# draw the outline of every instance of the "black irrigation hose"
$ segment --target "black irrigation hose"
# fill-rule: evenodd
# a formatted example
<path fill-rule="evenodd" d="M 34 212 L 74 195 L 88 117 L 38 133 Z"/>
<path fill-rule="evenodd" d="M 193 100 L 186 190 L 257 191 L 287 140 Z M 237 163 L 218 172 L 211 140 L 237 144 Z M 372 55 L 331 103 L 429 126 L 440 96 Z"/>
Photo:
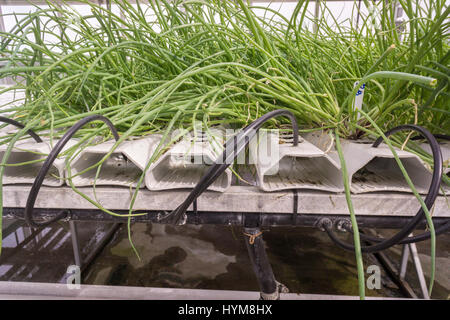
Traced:
<path fill-rule="evenodd" d="M 408 237 L 397 243 L 398 244 L 407 244 L 419 242 L 427 240 L 431 238 L 431 233 L 428 231 L 419 235 Z M 435 228 L 435 235 L 437 236 L 442 234 L 450 230 L 450 221 L 445 223 L 444 223 L 436 227 Z M 372 242 L 380 242 L 384 239 L 381 238 L 365 234 L 360 234 L 361 239 L 366 240 Z M 350 225 L 346 225 L 345 224 L 344 229 L 350 232 L 354 232 Z"/>
<path fill-rule="evenodd" d="M 13 125 L 21 129 L 25 128 L 25 126 L 21 123 L 11 119 L 1 116 L 0 117 L 0 122 L 3 122 L 8 124 Z M 35 141 L 39 143 L 43 142 L 42 140 L 33 130 L 29 129 L 27 132 Z"/>
<path fill-rule="evenodd" d="M 256 120 L 245 128 L 238 134 L 226 141 L 223 153 L 219 159 L 222 159 L 223 164 L 229 164 L 224 168 L 217 169 L 216 173 L 209 176 L 209 181 L 204 184 L 203 189 L 197 197 L 207 189 L 225 170 L 234 160 L 238 155 L 248 144 L 265 122 L 274 117 L 284 115 L 290 118 L 293 129 L 293 145 L 297 146 L 299 141 L 298 134 L 298 125 L 295 116 L 287 110 L 280 109 L 268 113 Z M 233 153 L 229 154 L 229 149 L 233 150 Z M 245 144 L 241 144 L 243 140 Z"/>
<path fill-rule="evenodd" d="M 406 130 L 413 130 L 422 134 L 427 140 L 431 148 L 433 157 L 433 171 L 432 180 L 426 197 L 424 201 L 429 211 L 431 209 L 438 195 L 443 170 L 442 167 L 443 163 L 441 151 L 438 143 L 433 135 L 429 131 L 422 127 L 415 125 L 401 125 L 386 132 L 385 136 L 387 137 L 399 131 Z M 415 229 L 417 225 L 424 217 L 424 212 L 422 206 L 413 218 L 396 234 L 389 239 L 377 238 L 377 244 L 361 247 L 361 252 L 372 253 L 384 250 L 397 244 L 404 240 L 408 240 L 408 235 Z M 321 225 L 326 231 L 333 242 L 342 248 L 353 252 L 356 248 L 353 245 L 341 240 L 333 233 L 331 221 L 327 220 Z M 380 137 L 371 145 L 374 147 L 378 147 L 384 139 Z M 426 238 L 426 235 L 419 235 L 417 239 Z M 411 237 L 410 241 L 415 237 Z"/>
<path fill-rule="evenodd" d="M 64 210 L 53 218 L 43 223 L 36 223 L 33 219 L 33 209 L 41 186 L 47 173 L 55 160 L 63 148 L 76 132 L 86 124 L 90 122 L 99 120 L 104 122 L 110 129 L 116 141 L 120 138 L 115 127 L 108 119 L 100 115 L 92 115 L 81 120 L 71 127 L 52 149 L 38 173 L 31 188 L 27 201 L 24 213 L 26 222 L 32 227 L 43 227 L 65 217 L 68 211 Z"/>
<path fill-rule="evenodd" d="M 168 218 L 173 215 L 178 218 L 173 223 L 178 223 L 181 216 L 200 194 L 206 190 L 209 185 L 213 183 L 216 178 L 225 171 L 239 153 L 249 142 L 266 121 L 276 116 L 285 115 L 291 119 L 294 133 L 294 145 L 298 145 L 298 125 L 295 117 L 290 111 L 284 110 L 277 110 L 264 115 L 248 126 L 236 136 L 230 139 L 225 145 L 233 147 L 233 151 L 230 155 L 226 146 L 221 158 L 224 159 L 224 163 L 212 166 L 199 182 L 185 201 L 176 209 L 167 215 L 162 220 Z M 64 210 L 59 214 L 50 220 L 43 223 L 36 223 L 32 218 L 33 209 L 39 191 L 43 181 L 47 173 L 54 161 L 65 145 L 78 130 L 86 124 L 92 121 L 100 120 L 106 123 L 111 130 L 116 140 L 119 139 L 118 133 L 112 123 L 105 117 L 98 115 L 92 115 L 81 120 L 69 129 L 66 133 L 58 142 L 52 150 L 38 173 L 30 191 L 25 209 L 25 220 L 30 226 L 37 227 L 43 227 L 65 217 L 68 212 Z M 244 144 L 241 143 L 244 138 L 245 140 Z"/>
<path fill-rule="evenodd" d="M 438 139 L 447 140 L 449 140 L 450 142 L 450 135 L 438 134 L 434 134 L 434 137 Z"/>
<path fill-rule="evenodd" d="M 184 202 L 171 212 L 166 212 L 166 214 L 159 219 L 160 221 L 175 224 L 182 224 L 183 222 L 185 213 L 191 204 L 228 168 L 240 152 L 247 146 L 250 141 L 256 134 L 263 124 L 272 118 L 279 116 L 286 116 L 291 120 L 293 131 L 293 144 L 297 145 L 299 140 L 298 135 L 298 127 L 297 120 L 291 111 L 280 109 L 268 113 L 259 118 L 246 127 L 240 132 L 236 136 L 232 137 L 225 143 L 223 152 L 216 163 L 209 168 L 188 196 Z"/>
<path fill-rule="evenodd" d="M 440 134 L 433 134 L 433 135 L 436 139 L 449 140 L 450 140 L 450 135 Z M 417 136 L 415 136 L 410 139 L 412 140 L 417 140 L 421 139 L 421 136 L 419 135 Z"/>

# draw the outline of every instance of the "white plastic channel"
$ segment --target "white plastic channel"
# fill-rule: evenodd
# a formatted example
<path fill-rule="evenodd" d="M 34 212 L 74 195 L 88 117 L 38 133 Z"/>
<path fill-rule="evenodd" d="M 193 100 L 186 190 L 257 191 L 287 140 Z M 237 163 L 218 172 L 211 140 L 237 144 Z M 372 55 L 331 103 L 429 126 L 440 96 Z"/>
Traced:
<path fill-rule="evenodd" d="M 125 141 L 118 146 L 110 156 L 102 165 L 97 179 L 95 179 L 97 172 L 97 168 L 78 174 L 79 173 L 99 162 L 104 156 L 110 152 L 115 142 L 114 140 L 109 141 L 93 146 L 86 147 L 71 163 L 71 167 L 72 181 L 75 186 L 84 186 L 103 185 L 113 186 L 136 187 L 138 180 L 161 138 L 161 135 L 150 135 L 136 140 Z M 140 187 L 144 187 L 143 183 Z"/>
<path fill-rule="evenodd" d="M 254 162 L 256 167 L 258 186 L 265 191 L 275 191 L 291 189 L 302 189 L 317 190 L 333 192 L 340 192 L 344 190 L 341 172 L 339 163 L 333 159 L 320 149 L 304 139 L 300 139 L 298 146 L 293 146 L 292 139 L 284 137 L 279 138 L 277 133 L 264 130 L 260 130 L 259 141 L 255 140 L 251 142 L 250 152 L 251 158 Z"/>
<path fill-rule="evenodd" d="M 450 142 L 446 142 L 444 143 L 440 143 L 440 146 L 443 160 L 444 164 L 444 174 L 446 174 L 450 173 Z M 431 154 L 431 149 L 429 145 L 424 143 L 420 145 L 424 150 L 430 154 Z"/>
<path fill-rule="evenodd" d="M 387 145 L 381 144 L 376 148 L 372 147 L 372 142 L 368 143 L 357 143 L 344 140 L 342 144 L 343 148 L 344 156 L 346 162 L 351 183 L 351 192 L 356 193 L 374 192 L 385 191 L 412 192 L 399 168 L 391 151 Z M 411 153 L 396 148 L 396 152 L 418 192 L 423 194 L 426 193 L 431 182 L 432 175 L 423 162 L 419 157 Z"/>
<path fill-rule="evenodd" d="M 42 166 L 43 162 L 50 152 L 51 148 L 48 141 L 38 143 L 30 139 L 16 143 L 8 159 L 8 164 L 19 164 L 29 162 L 33 163 L 14 166 L 6 166 L 4 171 L 3 182 L 4 185 L 17 184 L 32 184 L 36 178 L 37 174 Z M 59 158 L 55 160 L 44 180 L 43 185 L 50 186 L 60 186 L 64 185 L 64 160 Z M 0 148 L 0 159 L 2 158 L 8 146 L 3 144 Z M 41 160 L 43 161 L 31 162 L 37 160 Z"/>
<path fill-rule="evenodd" d="M 393 192 L 412 192 L 399 168 L 391 151 L 387 145 L 383 143 L 376 148 L 372 147 L 373 141 L 367 140 L 356 141 L 341 139 L 341 143 L 348 173 L 352 193 L 357 193 L 380 192 L 384 191 Z M 426 193 L 430 184 L 432 175 L 422 160 L 417 156 L 411 153 L 395 148 L 398 155 L 409 176 L 419 193 Z M 323 150 L 327 149 L 329 156 L 339 162 L 338 155 L 335 146 L 334 138 L 327 134 L 320 131 L 308 134 L 304 137 Z"/>
<path fill-rule="evenodd" d="M 215 163 L 218 157 L 223 152 L 223 135 L 219 135 L 200 133 L 194 139 L 188 138 L 184 138 L 173 146 L 154 163 L 146 174 L 145 181 L 147 188 L 154 191 L 176 189 L 193 189 L 198 182 L 211 165 Z M 223 192 L 230 187 L 232 178 L 232 172 L 228 168 L 224 173 L 215 180 L 208 189 L 214 191 Z"/>

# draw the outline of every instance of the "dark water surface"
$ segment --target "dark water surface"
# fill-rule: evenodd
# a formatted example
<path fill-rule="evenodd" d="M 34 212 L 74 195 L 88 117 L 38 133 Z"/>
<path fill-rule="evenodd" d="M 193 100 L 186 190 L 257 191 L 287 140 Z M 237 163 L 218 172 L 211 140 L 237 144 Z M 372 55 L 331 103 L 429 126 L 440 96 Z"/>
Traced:
<path fill-rule="evenodd" d="M 142 224 L 133 224 L 132 229 L 133 243 L 139 254 L 140 260 L 129 244 L 126 226 L 122 226 L 105 248 L 83 274 L 83 283 L 88 284 L 228 290 L 259 290 L 251 267 L 241 229 L 236 227 L 206 225 L 202 226 L 178 226 Z M 277 227 L 265 230 L 263 234 L 270 262 L 277 280 L 287 286 L 291 292 L 317 294 L 358 295 L 357 276 L 354 254 L 336 247 L 322 231 L 310 228 Z M 42 231 L 30 241 L 17 247 L 33 231 L 23 226 L 5 239 L 3 252 L 0 258 L 0 281 L 64 282 L 68 265 L 73 264 L 72 246 L 67 223 L 59 223 Z M 437 275 L 433 298 L 447 299 L 450 286 L 449 266 L 450 236 L 438 236 Z M 108 227 L 102 224 L 79 222 L 78 226 L 82 254 L 86 256 Z M 377 290 L 366 290 L 366 295 L 375 296 L 401 297 L 401 292 L 382 269 L 381 288 Z M 423 242 L 418 248 L 425 273 L 429 275 L 429 244 Z M 407 278 L 420 296 L 414 269 L 410 263 Z M 398 264 L 401 248 L 397 247 L 387 252 L 394 264 Z M 379 265 L 378 261 L 371 255 L 364 255 L 364 266 Z M 351 235 L 345 235 L 350 242 Z"/>
<path fill-rule="evenodd" d="M 129 245 L 126 228 L 122 228 L 90 270 L 85 279 L 85 283 L 139 286 L 239 290 L 258 290 L 257 282 L 252 270 L 240 228 L 220 226 L 185 226 L 177 227 L 161 225 L 134 225 L 132 229 L 133 241 L 140 255 L 140 261 Z M 296 228 L 284 227 L 264 230 L 264 237 L 270 262 L 277 280 L 286 285 L 291 292 L 326 294 L 358 295 L 357 276 L 354 254 L 336 247 L 323 232 L 310 228 Z M 368 296 L 382 296 L 401 297 L 401 292 L 382 270 L 382 285 L 380 290 L 366 290 Z M 448 289 L 436 283 L 434 298 L 447 298 Z M 371 255 L 364 255 L 364 267 L 374 264 L 379 265 L 378 261 Z M 416 278 L 411 265 L 408 274 L 411 279 Z M 394 249 L 392 258 L 399 260 Z M 445 277 L 445 273 L 438 276 L 438 280 Z M 443 248 L 448 257 L 448 246 Z M 448 239 L 438 238 L 444 241 L 448 244 Z M 425 262 L 424 269 L 428 270 Z"/>

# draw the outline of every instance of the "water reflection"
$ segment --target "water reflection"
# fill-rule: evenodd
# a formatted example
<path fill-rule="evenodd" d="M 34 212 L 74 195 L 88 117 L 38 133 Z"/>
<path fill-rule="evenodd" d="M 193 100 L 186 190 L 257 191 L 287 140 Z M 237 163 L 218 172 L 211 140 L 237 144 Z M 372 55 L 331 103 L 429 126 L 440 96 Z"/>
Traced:
<path fill-rule="evenodd" d="M 135 224 L 131 227 L 133 243 L 139 254 L 138 258 L 129 243 L 126 226 L 122 226 L 91 265 L 83 274 L 83 283 L 87 284 L 206 289 L 231 290 L 258 290 L 240 228 L 235 227 L 206 225 L 202 226 L 180 226 L 141 224 Z M 358 291 L 354 254 L 337 248 L 324 233 L 315 229 L 299 228 L 274 228 L 263 231 L 270 262 L 277 279 L 284 284 L 293 292 L 324 294 L 357 295 Z M 63 222 L 41 229 L 30 228 L 17 221 L 5 221 L 4 227 L 3 249 L 0 258 L 0 281 L 65 282 L 67 267 L 74 263 L 72 244 L 68 224 Z M 447 298 L 449 282 L 445 278 L 448 274 L 450 237 L 446 235 L 438 239 L 438 271 L 433 298 Z M 100 223 L 78 222 L 81 255 L 87 256 L 102 238 L 109 226 Z M 400 296 L 400 292 L 382 270 L 382 288 L 378 290 L 367 290 L 367 296 Z M 429 269 L 429 253 L 427 243 L 419 245 L 424 271 Z M 364 266 L 379 263 L 370 255 L 364 255 Z M 414 269 L 410 266 L 407 276 L 415 289 Z M 399 248 L 388 252 L 394 262 L 398 261 Z"/>

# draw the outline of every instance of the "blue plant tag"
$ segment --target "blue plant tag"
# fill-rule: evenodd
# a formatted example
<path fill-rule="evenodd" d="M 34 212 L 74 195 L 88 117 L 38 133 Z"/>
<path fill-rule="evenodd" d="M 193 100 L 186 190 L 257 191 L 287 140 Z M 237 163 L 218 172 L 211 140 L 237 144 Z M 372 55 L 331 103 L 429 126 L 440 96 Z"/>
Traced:
<path fill-rule="evenodd" d="M 366 84 L 364 82 L 360 87 L 359 85 L 359 81 L 356 81 L 354 84 L 354 88 L 357 86 L 359 86 L 359 88 L 357 92 L 356 93 L 353 105 L 353 110 L 356 111 L 362 109 L 363 98 L 364 96 L 364 92 Z M 361 118 L 360 117 L 360 113 L 358 111 L 357 115 L 357 119 Z"/>

